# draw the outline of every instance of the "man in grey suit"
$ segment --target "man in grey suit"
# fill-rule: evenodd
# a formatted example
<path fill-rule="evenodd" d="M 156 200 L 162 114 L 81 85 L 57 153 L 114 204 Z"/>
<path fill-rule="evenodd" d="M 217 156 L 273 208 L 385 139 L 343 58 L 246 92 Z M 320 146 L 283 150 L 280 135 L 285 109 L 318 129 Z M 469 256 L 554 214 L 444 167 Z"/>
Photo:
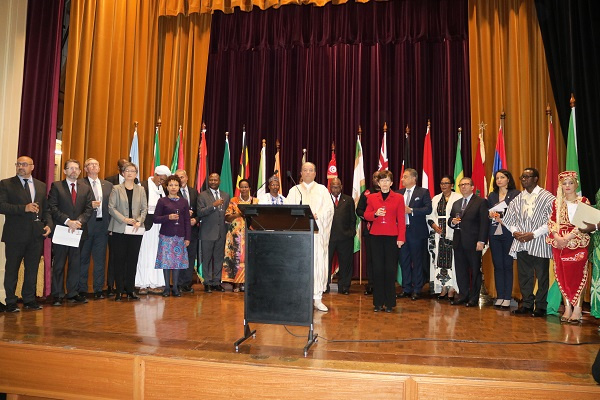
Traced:
<path fill-rule="evenodd" d="M 6 243 L 5 250 L 6 259 L 5 268 L 4 284 L 6 295 L 6 312 L 19 312 L 17 305 L 17 298 L 15 294 L 20 264 L 24 260 L 24 279 L 22 289 L 22 295 L 25 309 L 34 310 L 39 310 L 43 308 L 35 302 L 35 298 L 39 263 L 43 248 L 44 239 L 49 235 L 53 226 L 46 196 L 46 185 L 42 182 L 33 178 L 31 174 L 34 168 L 34 162 L 30 157 L 22 156 L 17 159 L 16 166 L 16 176 L 0 181 L 0 213 L 5 215 L 5 221 L 2 237 L 2 241 Z M 4 311 L 4 305 L 0 302 L 0 311 Z"/>
<path fill-rule="evenodd" d="M 87 177 L 80 180 L 83 185 L 89 186 L 92 190 L 94 198 L 92 202 L 93 212 L 87 224 L 88 230 L 88 237 L 81 247 L 81 266 L 79 288 L 79 293 L 84 296 L 88 289 L 88 277 L 91 256 L 94 262 L 93 275 L 93 281 L 94 299 L 103 299 L 104 295 L 102 293 L 104 282 L 106 258 L 106 251 L 108 239 L 108 228 L 110 220 L 110 215 L 108 209 L 108 200 L 114 184 L 99 178 L 100 167 L 99 163 L 96 159 L 90 158 L 84 162 L 84 170 L 86 171 Z"/>
<path fill-rule="evenodd" d="M 230 198 L 229 194 L 219 190 L 220 180 L 220 176 L 216 173 L 212 173 L 208 179 L 208 189 L 200 193 L 198 197 L 197 213 L 201 221 L 200 234 L 202 258 L 202 268 L 204 280 L 204 291 L 210 293 L 214 290 L 223 292 L 224 288 L 221 285 L 222 266 L 223 264 L 226 232 L 225 213 L 229 204 Z"/>

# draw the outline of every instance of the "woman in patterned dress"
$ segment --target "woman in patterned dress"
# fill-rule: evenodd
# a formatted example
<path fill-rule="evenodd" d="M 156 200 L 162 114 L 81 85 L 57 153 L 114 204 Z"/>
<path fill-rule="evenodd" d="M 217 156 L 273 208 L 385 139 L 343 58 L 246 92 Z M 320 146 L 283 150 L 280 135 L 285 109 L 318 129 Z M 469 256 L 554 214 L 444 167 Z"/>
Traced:
<path fill-rule="evenodd" d="M 233 292 L 244 292 L 245 272 L 245 237 L 246 225 L 245 220 L 238 207 L 238 204 L 258 204 L 258 199 L 250 195 L 250 187 L 248 179 L 241 179 L 238 185 L 240 191 L 240 195 L 232 198 L 226 211 L 225 218 L 229 225 L 226 238 L 225 255 L 223 263 L 222 278 L 222 282 L 229 282 L 233 283 Z"/>

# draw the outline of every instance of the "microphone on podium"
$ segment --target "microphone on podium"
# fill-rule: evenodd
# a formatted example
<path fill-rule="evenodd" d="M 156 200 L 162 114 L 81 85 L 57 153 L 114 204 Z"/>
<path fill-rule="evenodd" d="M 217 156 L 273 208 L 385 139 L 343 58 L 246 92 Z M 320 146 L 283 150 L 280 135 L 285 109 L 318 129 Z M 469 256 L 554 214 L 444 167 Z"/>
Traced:
<path fill-rule="evenodd" d="M 292 176 L 291 172 L 288 169 L 287 173 L 287 177 L 292 180 L 292 181 L 294 184 L 300 195 L 300 205 L 302 205 L 302 194 L 298 187 L 298 185 Z"/>

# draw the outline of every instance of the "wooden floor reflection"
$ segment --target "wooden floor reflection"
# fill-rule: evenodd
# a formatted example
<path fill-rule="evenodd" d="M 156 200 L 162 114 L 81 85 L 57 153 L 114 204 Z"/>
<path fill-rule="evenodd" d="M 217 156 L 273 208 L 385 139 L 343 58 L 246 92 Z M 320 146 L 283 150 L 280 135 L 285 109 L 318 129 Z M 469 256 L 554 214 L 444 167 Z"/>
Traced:
<path fill-rule="evenodd" d="M 111 300 L 90 300 L 88 304 L 53 307 L 47 303 L 42 311 L 0 315 L 0 343 L 17 343 L 99 351 L 245 364 L 278 365 L 310 369 L 329 368 L 357 371 L 398 372 L 429 376 L 472 377 L 552 382 L 577 385 L 595 385 L 589 371 L 599 347 L 598 323 L 587 314 L 582 325 L 561 324 L 558 317 L 536 318 L 515 316 L 488 306 L 477 308 L 450 305 L 447 301 L 426 298 L 416 301 L 401 299 L 393 313 L 373 313 L 372 298 L 363 295 L 355 285 L 350 297 L 334 293 L 325 295 L 323 301 L 331 310 L 327 313 L 315 312 L 315 331 L 320 337 L 305 359 L 301 354 L 309 330 L 305 327 L 251 324 L 258 334 L 241 345 L 239 354 L 235 354 L 233 343 L 243 335 L 243 293 L 203 293 L 201 285 L 196 285 L 196 293 L 179 298 L 148 295 L 137 301 L 116 303 Z"/>

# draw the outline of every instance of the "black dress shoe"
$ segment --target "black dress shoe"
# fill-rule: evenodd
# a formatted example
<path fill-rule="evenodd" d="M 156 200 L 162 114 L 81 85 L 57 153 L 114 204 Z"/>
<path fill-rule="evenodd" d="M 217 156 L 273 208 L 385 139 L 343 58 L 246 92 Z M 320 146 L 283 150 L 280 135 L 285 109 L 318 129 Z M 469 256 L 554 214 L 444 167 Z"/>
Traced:
<path fill-rule="evenodd" d="M 466 307 L 476 307 L 478 306 L 478 302 L 476 301 L 470 301 L 465 304 Z"/>
<path fill-rule="evenodd" d="M 162 293 L 162 297 L 170 297 L 170 295 L 169 290 L 167 290 Z"/>
<path fill-rule="evenodd" d="M 32 302 L 24 303 L 24 309 L 31 310 L 40 310 L 43 308 L 39 304 L 34 301 Z"/>
<path fill-rule="evenodd" d="M 419 294 L 415 292 L 413 294 L 412 292 L 411 299 L 413 301 L 415 301 L 419 299 Z"/>
<path fill-rule="evenodd" d="M 133 292 L 129 292 L 128 294 L 127 292 L 127 299 L 130 300 L 140 300 L 140 297 L 138 296 Z"/>
<path fill-rule="evenodd" d="M 204 292 L 207 293 L 212 293 L 212 290 L 210 285 L 204 285 Z"/>
<path fill-rule="evenodd" d="M 108 289 L 107 287 L 106 297 L 110 297 L 115 296 L 116 290 L 110 287 Z"/>
<path fill-rule="evenodd" d="M 411 293 L 404 292 L 402 293 L 398 294 L 397 293 L 396 298 L 407 298 L 412 296 L 412 294 Z"/>
<path fill-rule="evenodd" d="M 451 301 L 451 305 L 459 305 L 467 303 L 467 299 L 465 298 L 460 298 Z"/>
<path fill-rule="evenodd" d="M 182 294 L 179 292 L 174 292 L 173 290 L 172 295 L 175 297 L 182 297 Z"/>
<path fill-rule="evenodd" d="M 341 291 L 341 294 L 345 295 L 349 295 L 350 293 L 348 289 L 345 289 Z"/>
<path fill-rule="evenodd" d="M 20 312 L 20 310 L 16 304 L 9 304 L 8 306 L 7 304 L 5 311 L 9 313 L 16 313 Z"/>
<path fill-rule="evenodd" d="M 121 302 L 122 300 L 122 294 L 117 292 L 116 294 L 115 292 L 115 301 L 117 302 Z"/>
<path fill-rule="evenodd" d="M 243 284 L 241 284 L 239 288 L 240 293 L 241 292 L 245 292 L 245 285 Z"/>
<path fill-rule="evenodd" d="M 5 304 L 0 302 L 0 313 L 3 312 L 7 311 L 6 310 L 6 306 Z"/>
<path fill-rule="evenodd" d="M 537 309 L 530 315 L 533 317 L 545 317 L 547 314 L 545 309 Z"/>
<path fill-rule="evenodd" d="M 531 308 L 526 307 L 522 307 L 511 312 L 514 314 L 521 315 L 527 314 L 531 314 L 533 311 L 533 309 Z"/>
<path fill-rule="evenodd" d="M 61 297 L 56 297 L 53 299 L 52 306 L 61 306 L 62 304 L 63 298 Z"/>
<path fill-rule="evenodd" d="M 78 294 L 79 295 L 77 295 L 67 298 L 68 302 L 78 304 L 84 304 L 88 302 L 88 300 L 84 297 Z"/>
<path fill-rule="evenodd" d="M 386 313 L 391 313 L 393 311 L 393 307 L 386 307 L 385 310 Z"/>
<path fill-rule="evenodd" d="M 95 292 L 94 295 L 94 300 L 106 299 L 105 298 L 105 297 L 101 291 L 99 292 Z"/>
<path fill-rule="evenodd" d="M 225 289 L 221 286 L 223 285 L 214 285 L 212 288 L 214 291 L 225 292 Z"/>
<path fill-rule="evenodd" d="M 194 293 L 194 289 L 192 287 L 188 286 L 182 286 L 178 289 L 183 293 Z"/>
<path fill-rule="evenodd" d="M 364 295 L 372 295 L 373 291 L 372 287 L 366 286 L 368 287 L 365 287 Z"/>
<path fill-rule="evenodd" d="M 439 300 L 443 300 L 448 298 L 448 294 L 447 293 L 444 295 L 438 295 L 437 298 Z"/>
<path fill-rule="evenodd" d="M 375 312 L 379 312 L 382 311 L 382 307 L 380 306 L 375 306 L 373 311 Z"/>

